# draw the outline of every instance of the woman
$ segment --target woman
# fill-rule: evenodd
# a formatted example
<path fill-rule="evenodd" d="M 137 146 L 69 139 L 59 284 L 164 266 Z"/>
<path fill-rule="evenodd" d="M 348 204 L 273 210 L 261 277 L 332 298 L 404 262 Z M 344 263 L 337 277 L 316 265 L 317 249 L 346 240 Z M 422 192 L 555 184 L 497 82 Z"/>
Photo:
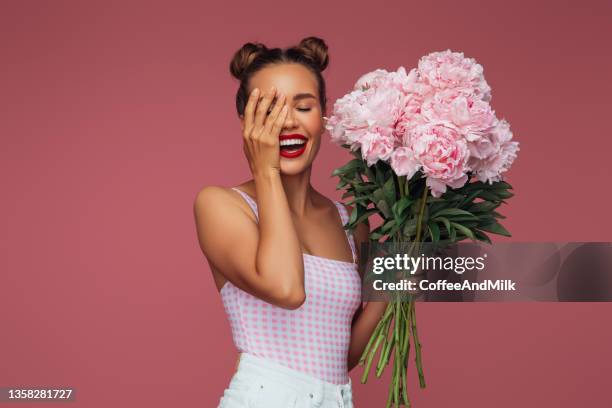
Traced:
<path fill-rule="evenodd" d="M 241 354 L 236 372 L 220 401 L 220 407 L 353 407 L 351 383 L 348 373 L 356 364 L 386 305 L 382 303 L 361 304 L 361 283 L 357 267 L 359 243 L 368 239 L 369 227 L 362 223 L 353 234 L 342 229 L 348 218 L 348 210 L 341 204 L 325 197 L 310 185 L 312 165 L 320 146 L 326 110 L 325 83 L 321 73 L 328 64 L 327 46 L 321 38 L 307 37 L 296 46 L 284 50 L 267 48 L 261 44 L 246 43 L 234 56 L 230 65 L 231 74 L 240 80 L 236 103 L 243 136 L 244 151 L 254 178 L 233 188 L 209 186 L 198 192 L 194 206 L 199 242 L 208 261 L 230 322 L 235 345 Z"/>

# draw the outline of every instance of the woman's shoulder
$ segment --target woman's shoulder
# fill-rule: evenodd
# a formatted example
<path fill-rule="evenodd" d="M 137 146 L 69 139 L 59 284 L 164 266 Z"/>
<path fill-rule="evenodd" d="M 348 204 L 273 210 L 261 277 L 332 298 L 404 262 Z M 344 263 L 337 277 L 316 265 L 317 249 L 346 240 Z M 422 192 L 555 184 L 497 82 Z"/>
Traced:
<path fill-rule="evenodd" d="M 207 205 L 227 201 L 231 196 L 230 194 L 231 188 L 229 187 L 214 185 L 208 185 L 201 188 L 197 193 L 194 201 L 196 205 Z"/>
<path fill-rule="evenodd" d="M 215 185 L 209 185 L 201 188 L 197 193 L 194 200 L 194 207 L 195 211 L 220 212 L 234 211 L 239 208 L 243 210 L 249 208 L 245 201 L 235 189 L 236 188 L 240 189 L 242 186 L 231 187 Z"/>

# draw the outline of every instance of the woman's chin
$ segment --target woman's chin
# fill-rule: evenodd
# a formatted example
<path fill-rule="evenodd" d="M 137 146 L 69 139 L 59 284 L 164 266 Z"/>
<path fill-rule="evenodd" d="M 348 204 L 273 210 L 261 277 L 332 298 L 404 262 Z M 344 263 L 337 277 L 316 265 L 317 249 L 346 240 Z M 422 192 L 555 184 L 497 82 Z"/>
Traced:
<path fill-rule="evenodd" d="M 280 162 L 280 169 L 282 175 L 297 175 L 304 172 L 309 166 L 308 160 L 304 157 L 290 159 L 284 158 L 281 155 Z"/>

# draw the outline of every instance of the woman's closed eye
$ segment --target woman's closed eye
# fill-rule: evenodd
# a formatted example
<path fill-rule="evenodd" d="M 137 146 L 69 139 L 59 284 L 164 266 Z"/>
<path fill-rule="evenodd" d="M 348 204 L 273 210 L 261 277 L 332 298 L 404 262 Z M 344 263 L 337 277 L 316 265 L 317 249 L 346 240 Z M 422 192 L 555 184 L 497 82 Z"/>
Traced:
<path fill-rule="evenodd" d="M 311 108 L 309 107 L 307 108 L 297 108 L 298 111 L 305 112 L 311 111 Z M 269 115 L 271 113 L 272 109 L 270 109 L 267 111 L 267 115 Z"/>

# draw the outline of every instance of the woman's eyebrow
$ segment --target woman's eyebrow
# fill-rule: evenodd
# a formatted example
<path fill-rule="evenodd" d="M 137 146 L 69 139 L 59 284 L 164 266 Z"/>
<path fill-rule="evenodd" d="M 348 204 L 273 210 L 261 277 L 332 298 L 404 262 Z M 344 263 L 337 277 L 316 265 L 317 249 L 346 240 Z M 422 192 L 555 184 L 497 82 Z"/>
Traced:
<path fill-rule="evenodd" d="M 299 93 L 295 95 L 294 94 L 293 100 L 296 101 L 303 99 L 311 98 L 316 99 L 316 96 L 310 93 Z M 278 98 L 276 96 L 271 103 L 274 104 L 276 103 Z"/>
<path fill-rule="evenodd" d="M 316 98 L 313 94 L 309 93 L 297 93 L 293 98 L 293 100 L 299 100 L 308 98 L 312 98 L 316 99 Z"/>

